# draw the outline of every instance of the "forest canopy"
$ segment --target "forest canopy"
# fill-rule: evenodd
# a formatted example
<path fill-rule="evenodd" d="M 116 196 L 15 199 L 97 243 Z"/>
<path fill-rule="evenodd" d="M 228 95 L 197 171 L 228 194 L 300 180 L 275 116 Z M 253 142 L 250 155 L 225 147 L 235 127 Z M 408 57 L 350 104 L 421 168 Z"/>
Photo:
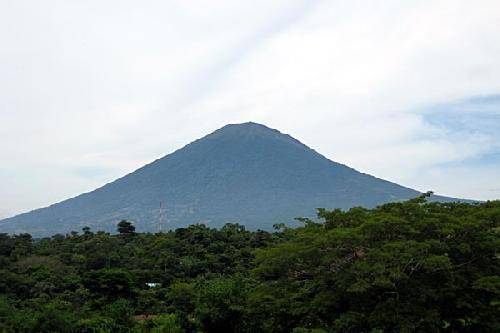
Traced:
<path fill-rule="evenodd" d="M 303 227 L 292 228 L 276 224 L 276 232 L 250 231 L 237 224 L 228 224 L 218 230 L 201 224 L 161 233 L 136 233 L 133 224 L 121 220 L 116 235 L 85 228 L 81 231 L 36 240 L 28 234 L 12 235 L 0 234 L 0 332 L 343 332 L 500 332 L 500 202 L 471 203 L 428 203 L 425 195 L 409 201 L 382 205 L 374 209 L 353 208 L 348 211 L 318 209 L 318 220 L 302 219 Z"/>

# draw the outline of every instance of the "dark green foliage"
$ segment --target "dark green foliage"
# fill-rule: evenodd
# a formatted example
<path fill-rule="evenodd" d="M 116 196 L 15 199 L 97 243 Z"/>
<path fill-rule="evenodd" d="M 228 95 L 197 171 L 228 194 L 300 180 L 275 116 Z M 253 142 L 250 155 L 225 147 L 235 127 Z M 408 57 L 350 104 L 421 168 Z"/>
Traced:
<path fill-rule="evenodd" d="M 423 197 L 403 203 L 386 204 L 374 210 L 352 209 L 348 212 L 320 210 L 319 215 L 326 220 L 324 224 L 306 223 L 305 227 L 293 231 L 291 240 L 271 248 L 258 250 L 257 268 L 253 271 L 257 279 L 266 281 L 254 291 L 258 293 L 257 301 L 267 298 L 270 305 L 255 315 L 270 323 L 270 327 L 290 323 L 281 330 L 287 332 L 296 325 L 318 327 L 340 331 L 366 332 L 375 329 L 397 332 L 433 332 L 444 331 L 491 332 L 499 330 L 498 288 L 500 268 L 498 250 L 500 246 L 499 230 L 500 222 L 500 202 L 492 202 L 480 205 L 424 203 Z"/>
<path fill-rule="evenodd" d="M 120 235 L 127 236 L 133 235 L 135 232 L 135 227 L 132 223 L 125 220 L 123 220 L 119 222 L 117 226 L 117 230 Z M 82 231 L 85 231 L 83 232 L 88 234 L 88 229 Z"/>
<path fill-rule="evenodd" d="M 166 233 L 150 234 L 136 233 L 130 224 L 121 222 L 119 235 L 91 231 L 85 227 L 82 234 L 74 233 L 33 240 L 27 233 L 17 236 L 0 235 L 0 332 L 292 332 L 296 333 L 357 332 L 498 332 L 500 312 L 500 201 L 479 204 L 451 203 L 426 203 L 423 196 L 406 202 L 386 204 L 375 209 L 354 208 L 348 211 L 319 209 L 318 213 L 321 223 L 308 219 L 300 219 L 304 226 L 296 229 L 279 226 L 277 232 L 249 231 L 239 224 L 227 224 L 221 230 L 195 225 Z"/>

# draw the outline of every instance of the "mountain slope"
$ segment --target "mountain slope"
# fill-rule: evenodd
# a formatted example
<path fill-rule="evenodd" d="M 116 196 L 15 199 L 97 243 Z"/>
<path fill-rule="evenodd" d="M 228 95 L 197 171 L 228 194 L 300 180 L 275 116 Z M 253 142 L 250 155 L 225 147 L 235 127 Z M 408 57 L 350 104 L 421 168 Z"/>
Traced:
<path fill-rule="evenodd" d="M 228 125 L 192 143 L 177 151 L 141 168 L 130 174 L 96 190 L 51 206 L 0 221 L 0 232 L 28 232 L 38 236 L 67 232 L 89 226 L 95 230 L 115 231 L 116 222 L 123 218 L 134 221 L 139 231 L 157 231 L 160 212 L 159 203 L 164 200 L 166 220 L 163 228 L 172 228 L 200 222 L 213 226 L 220 226 L 227 222 L 238 222 L 250 228 L 270 229 L 274 223 L 287 222 L 298 216 L 314 216 L 316 207 L 335 208 L 348 208 L 354 206 L 372 207 L 385 202 L 408 199 L 417 196 L 419 192 L 357 171 L 344 165 L 329 160 L 288 135 L 256 123 L 246 123 L 235 125 Z"/>

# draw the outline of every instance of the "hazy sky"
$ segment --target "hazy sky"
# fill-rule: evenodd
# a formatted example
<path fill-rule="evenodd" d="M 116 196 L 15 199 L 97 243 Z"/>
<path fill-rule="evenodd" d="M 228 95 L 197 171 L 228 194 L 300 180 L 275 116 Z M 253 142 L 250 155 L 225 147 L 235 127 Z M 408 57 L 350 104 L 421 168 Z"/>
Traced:
<path fill-rule="evenodd" d="M 312 0 L 188 1 L 0 0 L 0 216 L 7 216 L 53 203 L 95 188 L 170 152 L 228 123 L 256 121 L 290 134 L 329 158 L 360 170 L 422 191 L 431 190 L 450 196 L 483 199 L 500 199 L 500 0 L 316 1 Z"/>

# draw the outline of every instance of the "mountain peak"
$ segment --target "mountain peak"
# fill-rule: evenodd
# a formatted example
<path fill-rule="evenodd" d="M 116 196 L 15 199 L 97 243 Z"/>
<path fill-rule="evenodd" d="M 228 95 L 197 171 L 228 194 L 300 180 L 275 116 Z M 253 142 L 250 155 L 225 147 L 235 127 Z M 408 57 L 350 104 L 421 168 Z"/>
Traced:
<path fill-rule="evenodd" d="M 228 124 L 225 126 L 247 127 L 248 128 L 254 127 L 267 128 L 269 128 L 263 124 L 261 124 L 256 122 L 250 121 L 247 122 L 231 124 Z"/>
<path fill-rule="evenodd" d="M 255 139 L 287 142 L 297 146 L 306 147 L 303 144 L 291 136 L 283 133 L 276 129 L 274 129 L 262 124 L 254 122 L 243 122 L 245 123 L 230 124 L 226 125 L 207 136 L 206 138 L 221 139 L 223 138 L 237 142 L 243 140 L 257 140 Z"/>
<path fill-rule="evenodd" d="M 241 134 L 255 133 L 265 134 L 274 133 L 272 134 L 280 133 L 279 131 L 268 127 L 262 124 L 253 122 L 243 122 L 245 123 L 229 124 L 224 126 L 215 132 L 216 133 L 218 132 L 226 134 L 226 133 Z"/>

